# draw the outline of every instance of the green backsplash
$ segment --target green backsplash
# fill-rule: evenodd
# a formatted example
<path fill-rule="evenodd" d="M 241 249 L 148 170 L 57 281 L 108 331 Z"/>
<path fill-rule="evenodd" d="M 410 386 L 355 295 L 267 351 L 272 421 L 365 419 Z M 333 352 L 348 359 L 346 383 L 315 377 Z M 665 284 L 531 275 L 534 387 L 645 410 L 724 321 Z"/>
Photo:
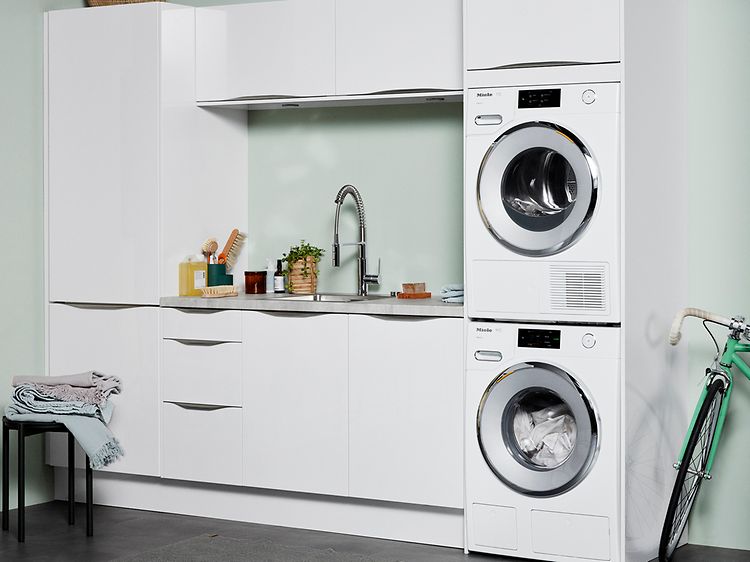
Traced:
<path fill-rule="evenodd" d="M 352 292 L 356 290 L 356 246 L 343 247 L 341 268 L 331 267 L 331 249 L 335 209 L 334 198 L 340 187 L 348 183 L 358 188 L 365 203 L 369 270 L 375 273 L 378 257 L 382 260 L 382 285 L 372 287 L 372 292 L 387 292 L 399 289 L 402 282 L 424 281 L 435 295 L 445 283 L 463 282 L 462 222 L 463 140 L 461 103 L 415 105 L 257 111 L 249 112 L 249 268 L 265 269 L 266 258 L 277 258 L 301 238 L 326 250 L 320 265 L 319 291 Z M 347 198 L 341 215 L 340 238 L 342 242 L 357 241 L 358 224 L 352 198 Z"/>

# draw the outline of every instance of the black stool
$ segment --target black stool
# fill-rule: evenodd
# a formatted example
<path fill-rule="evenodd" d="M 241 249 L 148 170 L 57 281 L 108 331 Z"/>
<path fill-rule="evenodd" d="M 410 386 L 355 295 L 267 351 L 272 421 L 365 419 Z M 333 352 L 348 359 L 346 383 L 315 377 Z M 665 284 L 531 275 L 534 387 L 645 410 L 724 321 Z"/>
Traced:
<path fill-rule="evenodd" d="M 18 430 L 17 450 L 18 454 L 18 525 L 17 534 L 18 542 L 25 542 L 25 438 L 34 435 L 47 432 L 60 432 L 68 434 L 68 523 L 72 526 L 75 522 L 75 466 L 74 451 L 75 439 L 64 424 L 51 422 L 30 422 L 14 421 L 3 417 L 2 485 L 2 530 L 9 530 L 9 438 L 10 430 Z M 86 536 L 93 536 L 93 474 L 90 464 L 90 459 L 86 455 Z"/>

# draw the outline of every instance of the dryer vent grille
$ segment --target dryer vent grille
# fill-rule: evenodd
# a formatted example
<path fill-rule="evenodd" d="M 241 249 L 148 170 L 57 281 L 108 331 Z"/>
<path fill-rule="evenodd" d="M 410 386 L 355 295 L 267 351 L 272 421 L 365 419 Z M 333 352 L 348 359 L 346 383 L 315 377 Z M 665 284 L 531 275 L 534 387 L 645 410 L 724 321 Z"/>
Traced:
<path fill-rule="evenodd" d="M 565 265 L 550 265 L 550 291 L 551 307 L 553 311 L 567 311 L 571 312 L 582 311 L 606 313 L 607 309 L 606 270 L 606 265 L 587 264 L 578 266 L 567 264 Z"/>

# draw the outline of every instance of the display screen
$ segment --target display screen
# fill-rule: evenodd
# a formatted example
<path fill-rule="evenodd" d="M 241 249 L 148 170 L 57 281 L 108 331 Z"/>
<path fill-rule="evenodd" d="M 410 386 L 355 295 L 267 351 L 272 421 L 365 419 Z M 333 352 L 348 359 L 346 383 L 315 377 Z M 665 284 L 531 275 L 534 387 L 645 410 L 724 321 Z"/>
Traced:
<path fill-rule="evenodd" d="M 560 349 L 560 330 L 519 329 L 518 334 L 518 347 L 523 348 L 537 348 Z"/>
<path fill-rule="evenodd" d="M 519 90 L 518 97 L 518 108 L 539 108 L 560 107 L 561 91 L 558 87 L 558 89 L 546 89 L 524 90 Z"/>

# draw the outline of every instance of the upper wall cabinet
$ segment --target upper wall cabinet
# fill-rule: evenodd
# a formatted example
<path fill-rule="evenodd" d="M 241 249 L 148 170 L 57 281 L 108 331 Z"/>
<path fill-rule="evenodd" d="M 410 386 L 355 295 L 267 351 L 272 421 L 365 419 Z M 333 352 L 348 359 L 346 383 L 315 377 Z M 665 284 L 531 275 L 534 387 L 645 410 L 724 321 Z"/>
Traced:
<path fill-rule="evenodd" d="M 570 64 L 620 62 L 620 0 L 466 0 L 466 16 L 465 34 L 466 64 L 468 70 L 493 69 L 521 65 L 538 66 L 562 63 Z"/>
<path fill-rule="evenodd" d="M 454 90 L 462 88 L 461 32 L 462 10 L 461 0 L 336 0 L 336 95 L 363 94 L 404 90 Z"/>
<path fill-rule="evenodd" d="M 335 50 L 335 0 L 270 0 L 248 4 L 232 5 L 197 9 L 196 29 L 197 100 L 226 100 L 247 97 L 273 97 L 324 96 L 333 95 L 335 90 L 334 54 Z"/>

